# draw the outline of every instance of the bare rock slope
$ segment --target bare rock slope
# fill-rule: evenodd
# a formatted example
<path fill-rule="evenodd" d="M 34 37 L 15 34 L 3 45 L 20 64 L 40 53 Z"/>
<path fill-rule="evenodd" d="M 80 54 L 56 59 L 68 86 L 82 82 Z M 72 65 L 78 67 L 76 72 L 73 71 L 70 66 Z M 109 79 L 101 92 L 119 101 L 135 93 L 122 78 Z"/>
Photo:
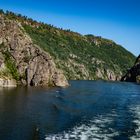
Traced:
<path fill-rule="evenodd" d="M 41 85 L 42 86 L 66 86 L 69 84 L 68 83 L 65 77 L 62 72 L 58 69 L 57 69 L 55 64 L 52 58 L 49 54 L 49 53 L 43 51 L 42 49 L 32 42 L 32 40 L 29 35 L 27 35 L 24 29 L 21 24 L 17 21 L 10 20 L 5 17 L 4 15 L 0 15 L 0 51 L 1 55 L 0 64 L 0 71 L 3 71 L 2 68 L 5 64 L 5 67 L 10 68 L 9 73 L 11 73 L 11 76 L 7 76 L 8 81 L 12 76 L 12 78 L 17 80 L 16 81 L 25 85 L 37 86 Z M 12 71 L 13 64 L 16 71 L 16 72 Z M 0 78 L 2 79 L 2 74 L 0 74 Z"/>

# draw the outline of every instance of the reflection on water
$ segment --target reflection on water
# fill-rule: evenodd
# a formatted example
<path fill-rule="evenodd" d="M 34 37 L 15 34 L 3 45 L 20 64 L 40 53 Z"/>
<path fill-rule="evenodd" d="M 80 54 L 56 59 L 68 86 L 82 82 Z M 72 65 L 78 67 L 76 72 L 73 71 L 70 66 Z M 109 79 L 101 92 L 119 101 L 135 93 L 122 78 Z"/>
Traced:
<path fill-rule="evenodd" d="M 26 88 L 0 89 L 0 140 L 70 140 L 130 140 L 140 140 L 140 86 L 132 83 L 109 82 L 99 81 L 70 81 L 71 86 L 67 88 L 54 88 L 50 89 L 40 88 Z"/>

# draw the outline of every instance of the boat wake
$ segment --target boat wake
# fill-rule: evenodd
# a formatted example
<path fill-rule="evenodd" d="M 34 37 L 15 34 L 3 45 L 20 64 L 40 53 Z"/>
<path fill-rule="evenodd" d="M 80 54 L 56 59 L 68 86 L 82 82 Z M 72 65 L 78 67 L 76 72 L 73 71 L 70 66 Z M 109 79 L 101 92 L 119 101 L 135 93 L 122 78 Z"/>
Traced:
<path fill-rule="evenodd" d="M 130 139 L 133 140 L 140 140 L 140 105 L 136 105 L 138 106 L 134 106 L 130 108 L 131 112 L 133 112 L 134 116 L 134 118 L 133 122 L 136 126 L 135 131 L 135 135 L 131 136 Z"/>
<path fill-rule="evenodd" d="M 112 120 L 113 114 L 111 114 L 110 118 L 109 116 L 105 117 L 103 116 L 99 116 L 97 119 L 97 117 L 89 121 L 88 123 L 84 123 L 84 122 L 81 124 L 76 126 L 72 129 L 67 132 L 64 131 L 64 132 L 58 134 L 50 135 L 46 135 L 46 136 L 45 140 L 71 140 L 69 139 L 76 140 L 94 140 L 92 139 L 97 140 L 112 140 L 113 137 L 118 136 L 118 132 L 117 132 L 111 128 L 109 127 L 112 123 L 113 119 Z"/>

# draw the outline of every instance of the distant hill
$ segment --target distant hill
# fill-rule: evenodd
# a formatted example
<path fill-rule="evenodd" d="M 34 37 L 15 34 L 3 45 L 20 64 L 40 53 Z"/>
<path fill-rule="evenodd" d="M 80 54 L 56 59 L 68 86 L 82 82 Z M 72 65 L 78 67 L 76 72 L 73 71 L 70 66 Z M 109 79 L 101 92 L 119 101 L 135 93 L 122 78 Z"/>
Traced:
<path fill-rule="evenodd" d="M 111 40 L 106 39 L 92 35 L 82 35 L 78 33 L 68 30 L 64 30 L 60 28 L 57 28 L 51 25 L 36 21 L 32 19 L 22 15 L 13 13 L 8 11 L 4 12 L 0 9 L 0 14 L 10 21 L 13 21 L 20 25 L 19 27 L 23 34 L 28 34 L 32 41 L 34 45 L 36 45 L 49 54 L 52 58 L 56 66 L 56 68 L 61 70 L 64 74 L 68 80 L 78 80 L 82 79 L 89 80 L 97 79 L 112 80 L 119 80 L 126 71 L 126 70 L 132 66 L 134 62 L 136 57 L 131 53 L 125 49 L 120 45 L 117 44 Z M 18 67 L 18 65 L 15 66 Z M 22 47 L 24 46 L 19 46 Z"/>

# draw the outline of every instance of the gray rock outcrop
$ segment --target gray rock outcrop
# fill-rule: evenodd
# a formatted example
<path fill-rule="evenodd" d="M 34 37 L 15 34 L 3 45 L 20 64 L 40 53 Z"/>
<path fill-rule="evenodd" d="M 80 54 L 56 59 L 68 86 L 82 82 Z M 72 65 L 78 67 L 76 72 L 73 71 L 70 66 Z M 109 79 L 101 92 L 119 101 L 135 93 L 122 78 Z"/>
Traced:
<path fill-rule="evenodd" d="M 19 74 L 20 78 L 20 82 L 23 84 L 33 86 L 66 86 L 69 84 L 68 83 L 65 77 L 62 72 L 58 69 L 57 69 L 55 64 L 51 56 L 46 52 L 42 50 L 39 46 L 35 45 L 29 35 L 28 36 L 19 22 L 10 20 L 5 17 L 2 15 L 0 15 L 0 44 L 3 44 L 4 47 L 0 49 L 0 51 L 3 55 L 3 52 L 8 51 L 12 60 L 15 62 L 17 70 Z"/>

